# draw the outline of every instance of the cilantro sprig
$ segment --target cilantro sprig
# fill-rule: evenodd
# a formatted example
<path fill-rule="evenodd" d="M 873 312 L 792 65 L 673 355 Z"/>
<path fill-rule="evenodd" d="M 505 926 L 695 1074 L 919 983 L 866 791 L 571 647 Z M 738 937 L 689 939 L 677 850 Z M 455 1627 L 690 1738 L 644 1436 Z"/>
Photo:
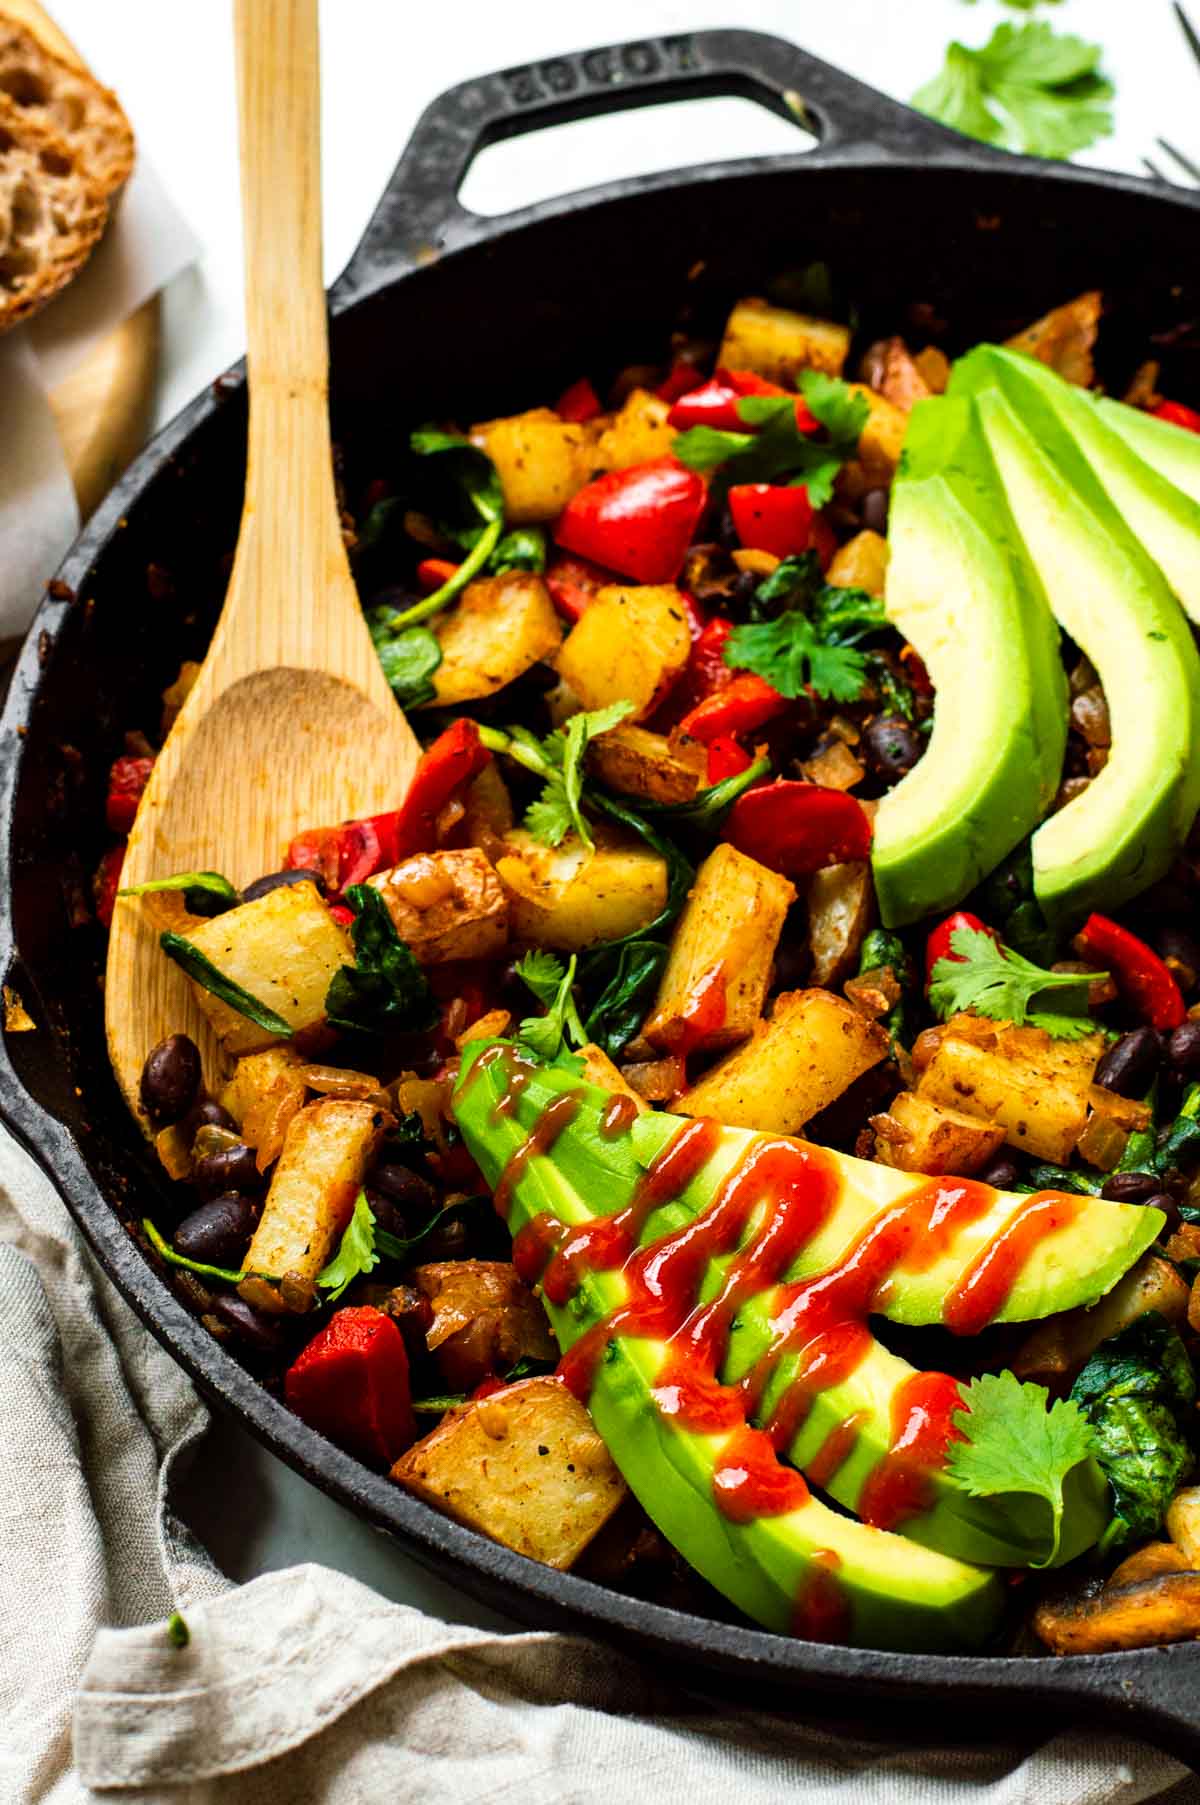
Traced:
<path fill-rule="evenodd" d="M 999 24 L 986 44 L 975 50 L 955 40 L 948 46 L 942 71 L 913 96 L 913 105 L 947 126 L 986 143 L 1050 158 L 1064 159 L 1109 135 L 1114 127 L 1109 103 L 1114 88 L 1100 70 L 1101 47 L 1068 33 L 1059 33 L 1044 20 Z"/>
<path fill-rule="evenodd" d="M 533 949 L 515 967 L 516 973 L 547 1011 L 544 1015 L 524 1018 L 518 1025 L 517 1038 L 534 1056 L 549 1063 L 558 1058 L 566 1041 L 578 1049 L 588 1042 L 573 997 L 577 960 L 573 954 L 566 968 L 553 954 L 541 949 Z"/>
<path fill-rule="evenodd" d="M 627 701 L 618 701 L 604 708 L 575 715 L 565 725 L 539 742 L 539 748 L 549 768 L 545 789 L 524 815 L 524 825 L 537 841 L 557 848 L 573 829 L 589 852 L 594 846 L 591 831 L 582 810 L 583 764 L 586 749 L 591 740 L 614 727 L 631 712 L 632 704 Z"/>
<path fill-rule="evenodd" d="M 824 643 L 812 621 L 800 611 L 791 610 L 772 621 L 739 625 L 729 636 L 723 654 L 727 665 L 761 676 L 785 697 L 794 698 L 810 689 L 819 696 L 846 703 L 859 697 L 866 679 L 866 657 L 854 648 Z"/>
<path fill-rule="evenodd" d="M 736 406 L 740 419 L 756 431 L 738 432 L 698 426 L 676 436 L 672 453 L 689 467 L 702 473 L 719 469 L 721 485 L 774 481 L 783 477 L 793 484 L 803 484 L 813 507 L 823 506 L 831 497 L 834 480 L 843 464 L 855 455 L 869 412 L 868 401 L 840 379 L 816 370 L 803 370 L 799 377 L 799 389 L 809 410 L 825 430 L 822 439 L 799 431 L 794 398 L 788 396 L 745 396 Z"/>
<path fill-rule="evenodd" d="M 1050 1551 L 1044 1560 L 1030 1563 L 1038 1568 L 1052 1566 L 1059 1553 L 1065 1504 L 1064 1487 L 1070 1473 L 1093 1454 L 1093 1435 L 1084 1414 L 1075 1403 L 1060 1399 L 1048 1408 L 1048 1394 L 1044 1387 L 1021 1382 L 1008 1370 L 982 1375 L 961 1388 L 965 1409 L 954 1414 L 953 1423 L 965 1439 L 951 1442 L 947 1451 L 947 1474 L 972 1498 L 1014 1493 L 1027 1494 L 1044 1500 L 1051 1512 Z"/>
<path fill-rule="evenodd" d="M 316 1277 L 316 1286 L 329 1291 L 329 1303 L 336 1303 L 353 1280 L 372 1271 L 378 1265 L 380 1256 L 376 1246 L 375 1221 L 365 1191 L 359 1190 L 350 1221 L 344 1231 L 336 1253 Z"/>
<path fill-rule="evenodd" d="M 971 1009 L 988 1018 L 1041 1028 L 1056 1038 L 1073 1039 L 1088 1033 L 1094 1024 L 1087 1010 L 1088 987 L 1103 973 L 1062 973 L 1045 970 L 976 928 L 956 928 L 949 943 L 955 958 L 939 958 L 933 968 L 928 1000 L 941 1020 L 959 1011 Z M 1060 1000 L 1062 1009 L 1036 1009 L 1030 1006 L 1040 997 Z"/>

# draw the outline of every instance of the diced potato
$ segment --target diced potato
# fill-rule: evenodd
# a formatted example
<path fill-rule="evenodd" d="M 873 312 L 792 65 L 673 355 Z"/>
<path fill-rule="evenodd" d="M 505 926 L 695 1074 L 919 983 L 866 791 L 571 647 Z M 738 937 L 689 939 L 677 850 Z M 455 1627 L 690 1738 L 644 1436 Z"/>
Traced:
<path fill-rule="evenodd" d="M 504 496 L 506 521 L 511 525 L 550 521 L 556 518 L 577 490 L 589 480 L 593 465 L 594 434 L 584 425 L 564 422 L 549 408 L 535 408 L 524 413 L 472 425 L 469 440 L 487 453 L 497 470 Z"/>
<path fill-rule="evenodd" d="M 1171 1501 L 1166 1514 L 1166 1527 L 1172 1541 L 1183 1554 L 1192 1568 L 1200 1571 L 1200 1486 L 1192 1485 L 1180 1489 Z"/>
<path fill-rule="evenodd" d="M 844 790 L 853 789 L 865 776 L 865 768 L 846 743 L 838 738 L 801 764 L 801 772 L 807 780 L 823 787 Z"/>
<path fill-rule="evenodd" d="M 928 346 L 916 354 L 914 362 L 930 392 L 934 394 L 941 394 L 945 392 L 950 378 L 950 362 L 945 353 L 936 347 Z"/>
<path fill-rule="evenodd" d="M 291 1121 L 305 1103 L 308 1088 L 304 1077 L 305 1061 L 290 1044 L 282 1044 L 239 1059 L 232 1079 L 222 1095 L 222 1102 L 239 1124 L 244 1140 L 257 1150 L 259 1169 L 264 1170 L 278 1157 Z"/>
<path fill-rule="evenodd" d="M 911 1092 L 901 1092 L 891 1101 L 887 1114 L 870 1119 L 876 1134 L 876 1161 L 900 1170 L 931 1175 L 968 1175 L 980 1169 L 1004 1141 L 1003 1129 Z"/>
<path fill-rule="evenodd" d="M 1193 1570 L 1194 1565 L 1174 1542 L 1152 1542 L 1142 1546 L 1120 1563 L 1106 1582 L 1106 1587 L 1114 1587 L 1154 1577 L 1161 1573 Z"/>
<path fill-rule="evenodd" d="M 832 586 L 862 589 L 873 596 L 882 596 L 885 588 L 888 554 L 887 540 L 881 535 L 871 530 L 864 530 L 855 535 L 836 551 L 826 574 L 826 581 Z"/>
<path fill-rule="evenodd" d="M 848 861 L 818 870 L 811 879 L 808 894 L 808 938 L 813 961 L 812 979 L 816 985 L 831 987 L 839 985 L 856 967 L 861 946 L 873 919 L 875 899 L 869 864 L 864 861 Z"/>
<path fill-rule="evenodd" d="M 353 1212 L 355 1199 L 381 1142 L 388 1119 L 383 1111 L 366 1102 L 326 1098 L 306 1106 L 291 1120 L 260 1219 L 245 1260 L 246 1271 L 279 1279 L 292 1273 L 311 1280 L 326 1266 Z"/>
<path fill-rule="evenodd" d="M 488 851 L 488 839 L 502 839 L 514 824 L 514 813 L 510 792 L 494 758 L 480 772 L 465 791 L 462 830 L 466 844 L 481 846 Z"/>
<path fill-rule="evenodd" d="M 582 1076 L 585 1081 L 610 1092 L 615 1096 L 627 1098 L 636 1108 L 636 1113 L 642 1114 L 649 1106 L 638 1093 L 628 1084 L 620 1071 L 603 1049 L 592 1042 L 580 1049 L 580 1056 L 583 1062 Z"/>
<path fill-rule="evenodd" d="M 1131 1325 L 1148 1310 L 1155 1310 L 1171 1323 L 1182 1324 L 1188 1310 L 1189 1288 L 1170 1261 L 1148 1252 L 1095 1306 L 1064 1311 L 1037 1324 L 1011 1359 L 1012 1369 L 1020 1378 L 1055 1386 L 1073 1376 L 1101 1343 Z"/>
<path fill-rule="evenodd" d="M 1099 1033 L 1075 1041 L 1055 1040 L 1041 1030 L 959 1015 L 942 1028 L 939 1043 L 917 1086 L 921 1095 L 1003 1126 L 1008 1144 L 1060 1165 L 1068 1161 L 1086 1121 L 1089 1085 L 1106 1042 Z"/>
<path fill-rule="evenodd" d="M 1045 315 L 1007 341 L 1008 346 L 1042 361 L 1066 379 L 1081 386 L 1090 387 L 1094 378 L 1092 351 L 1096 340 L 1103 301 L 1101 291 L 1088 291 Z"/>
<path fill-rule="evenodd" d="M 850 327 L 775 306 L 756 296 L 738 301 L 729 316 L 717 359 L 718 367 L 751 371 L 787 387 L 793 384 L 800 369 L 813 368 L 835 375 L 841 375 L 851 342 Z"/>
<path fill-rule="evenodd" d="M 671 405 L 650 390 L 638 387 L 632 390 L 611 423 L 600 433 L 594 448 L 593 463 L 597 470 L 611 470 L 631 467 L 666 456 L 671 453 L 676 430 L 667 424 Z"/>
<path fill-rule="evenodd" d="M 392 1470 L 392 1478 L 410 1492 L 503 1545 L 554 1568 L 569 1569 L 626 1496 L 626 1486 L 585 1409 L 559 1379 L 548 1377 L 523 1380 L 451 1412 L 432 1433 L 409 1449 Z"/>
<path fill-rule="evenodd" d="M 279 1015 L 295 1031 L 316 1027 L 325 1020 L 325 999 L 331 979 L 342 966 L 354 963 L 352 946 L 344 929 L 335 921 L 313 884 L 305 882 L 278 888 L 202 923 L 188 934 L 191 941 L 223 975 Z M 229 1053 L 236 1055 L 259 1051 L 279 1039 L 196 984 L 194 996 Z"/>
<path fill-rule="evenodd" d="M 1031 1623 L 1036 1633 L 1053 1652 L 1060 1655 L 1098 1654 L 1157 1645 L 1200 1637 L 1200 1573 L 1167 1571 L 1137 1582 L 1102 1587 L 1098 1594 L 1046 1599 L 1036 1607 Z"/>
<path fill-rule="evenodd" d="M 791 882 L 724 842 L 703 861 L 675 930 L 654 1007 L 642 1030 L 647 1040 L 666 1051 L 714 1050 L 734 1046 L 749 1036 L 762 1015 L 777 945 L 788 909 L 796 894 Z M 723 994 L 723 1007 L 706 1009 L 707 991 L 715 984 Z"/>
<path fill-rule="evenodd" d="M 610 585 L 601 589 L 563 643 L 556 662 L 559 673 L 586 710 L 594 710 L 618 701 L 632 702 L 631 721 L 647 716 L 687 665 L 692 640 L 683 604 L 675 585 Z"/>
<path fill-rule="evenodd" d="M 509 1032 L 512 1022 L 512 1013 L 505 1009 L 493 1009 L 471 1021 L 455 1038 L 455 1048 L 460 1052 L 472 1041 L 504 1038 Z"/>
<path fill-rule="evenodd" d="M 925 398 L 932 392 L 925 380 L 921 370 L 902 338 L 895 336 L 871 346 L 863 360 L 863 378 L 885 398 L 905 412 L 910 412 L 918 400 Z"/>
<path fill-rule="evenodd" d="M 678 1055 L 670 1055 L 660 1059 L 631 1061 L 622 1068 L 622 1080 L 647 1103 L 674 1103 L 680 1094 L 686 1081 L 686 1069 L 684 1059 Z"/>
<path fill-rule="evenodd" d="M 869 415 L 859 440 L 857 462 L 861 465 L 867 488 L 889 484 L 899 462 L 908 422 L 907 412 L 865 385 L 851 384 L 854 393 L 864 396 L 869 404 Z"/>
<path fill-rule="evenodd" d="M 425 1339 L 447 1384 L 455 1391 L 471 1391 L 485 1378 L 505 1373 L 523 1359 L 555 1363 L 559 1352 L 540 1302 L 519 1277 L 511 1262 L 460 1260 L 421 1266 L 413 1273 L 413 1283 L 431 1303 L 432 1317 Z"/>
<path fill-rule="evenodd" d="M 562 630 L 543 578 L 531 572 L 513 571 L 471 583 L 456 603 L 433 627 L 443 658 L 432 679 L 436 694 L 429 706 L 452 706 L 494 695 L 540 661 L 551 661 L 561 644 Z"/>
<path fill-rule="evenodd" d="M 397 931 L 420 963 L 427 965 L 456 960 L 491 958 L 508 943 L 509 905 L 505 889 L 486 854 L 475 847 L 419 854 L 367 880 L 383 897 Z"/>
<path fill-rule="evenodd" d="M 707 763 L 707 750 L 701 743 L 684 736 L 673 746 L 666 737 L 634 725 L 622 724 L 593 740 L 588 749 L 588 766 L 607 787 L 625 795 L 667 803 L 689 802 L 701 786 Z"/>
<path fill-rule="evenodd" d="M 779 995 L 770 1019 L 757 1025 L 751 1040 L 720 1061 L 679 1099 L 674 1107 L 684 1115 L 713 1117 L 726 1124 L 788 1134 L 794 1133 L 846 1090 L 860 1075 L 885 1058 L 889 1050 L 888 1034 L 841 998 L 819 988 Z"/>
<path fill-rule="evenodd" d="M 545 693 L 543 699 L 551 726 L 556 728 L 564 725 L 575 715 L 582 712 L 582 705 L 568 684 L 561 680 Z"/>
<path fill-rule="evenodd" d="M 506 837 L 507 855 L 497 861 L 496 871 L 510 898 L 512 938 L 569 952 L 577 951 L 596 942 L 618 938 L 650 922 L 665 907 L 668 885 L 666 861 L 641 842 L 599 825 L 594 828 L 595 850 L 591 856 L 573 833 L 556 850 L 540 844 L 525 830 L 516 829 Z"/>

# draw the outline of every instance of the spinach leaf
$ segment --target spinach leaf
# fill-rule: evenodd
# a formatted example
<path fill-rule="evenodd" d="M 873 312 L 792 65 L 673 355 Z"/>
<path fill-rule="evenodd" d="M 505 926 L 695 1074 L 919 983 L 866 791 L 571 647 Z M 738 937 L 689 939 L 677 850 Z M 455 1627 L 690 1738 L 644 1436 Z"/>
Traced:
<path fill-rule="evenodd" d="M 615 1059 L 637 1032 L 649 1008 L 669 953 L 668 944 L 658 940 L 630 938 L 621 947 L 607 983 L 593 1005 L 586 1022 L 587 1037 Z"/>
<path fill-rule="evenodd" d="M 1048 1190 L 1063 1191 L 1078 1195 L 1100 1196 L 1105 1177 L 1047 1163 L 1032 1166 L 1019 1183 L 1013 1186 L 1014 1191 L 1024 1194 L 1031 1194 Z"/>
<path fill-rule="evenodd" d="M 783 559 L 756 588 L 749 604 L 750 618 L 755 621 L 770 620 L 787 609 L 798 608 L 810 612 L 824 585 L 824 576 L 816 552 L 810 551 Z"/>
<path fill-rule="evenodd" d="M 278 1014 L 224 975 L 188 937 L 167 930 L 160 937 L 160 945 L 163 951 L 179 965 L 189 977 L 231 1008 L 268 1032 L 283 1038 L 291 1038 L 293 1031 L 292 1027 Z"/>
<path fill-rule="evenodd" d="M 1158 1146 L 1153 1159 L 1153 1170 L 1161 1176 L 1184 1163 L 1190 1163 L 1200 1156 L 1200 1082 L 1189 1086 L 1179 1113 L 1170 1125 Z"/>
<path fill-rule="evenodd" d="M 498 542 L 490 560 L 489 569 L 491 574 L 502 574 L 508 571 L 517 570 L 539 573 L 545 569 L 547 551 L 545 531 L 537 526 L 521 526 L 509 530 Z"/>
<path fill-rule="evenodd" d="M 228 879 L 218 873 L 204 871 L 178 874 L 118 890 L 117 896 L 139 897 L 143 895 L 161 892 L 184 892 L 184 903 L 189 913 L 213 918 L 240 904 L 240 894 Z"/>
<path fill-rule="evenodd" d="M 703 830 L 714 835 L 719 831 L 729 811 L 740 795 L 770 773 L 770 760 L 765 758 L 752 764 L 744 771 L 698 792 L 695 796 L 686 802 L 666 803 L 643 799 L 640 804 L 643 813 L 672 826 Z"/>
<path fill-rule="evenodd" d="M 454 1222 L 463 1221 L 469 1224 L 480 1217 L 487 1222 L 489 1212 L 493 1214 L 490 1197 L 480 1194 L 464 1198 L 434 1213 L 416 1233 L 409 1237 L 398 1237 L 376 1226 L 374 1230 L 374 1245 L 378 1253 L 387 1259 L 399 1263 L 408 1262 L 414 1250 L 429 1238 L 436 1229 L 443 1228 Z"/>
<path fill-rule="evenodd" d="M 1069 1396 L 1082 1408 L 1093 1430 L 1095 1456 L 1109 1480 L 1115 1498 L 1114 1516 L 1101 1546 L 1108 1548 L 1152 1535 L 1161 1527 L 1170 1498 L 1193 1465 L 1193 1453 L 1182 1427 L 1190 1418 L 1196 1397 L 1196 1381 L 1186 1350 L 1175 1329 L 1153 1310 L 1099 1346 L 1077 1378 Z"/>
<path fill-rule="evenodd" d="M 433 633 L 427 628 L 415 626 L 394 633 L 389 623 L 395 611 L 385 608 L 375 608 L 368 612 L 368 626 L 385 676 L 401 707 L 414 708 L 435 699 L 436 691 L 432 678 L 442 661 L 441 649 Z"/>
<path fill-rule="evenodd" d="M 889 629 L 890 624 L 886 616 L 883 599 L 860 589 L 823 585 L 813 600 L 812 617 L 814 628 L 824 643 L 836 646 L 852 646 L 873 635 Z"/>
<path fill-rule="evenodd" d="M 417 486 L 424 509 L 433 518 L 440 533 L 465 551 L 474 547 L 488 523 L 503 522 L 504 502 L 500 479 L 491 458 L 480 448 L 473 445 L 465 438 L 428 425 L 411 433 L 410 448 L 423 463 L 418 467 Z"/>
<path fill-rule="evenodd" d="M 365 1033 L 420 1032 L 433 1028 L 440 1014 L 427 980 L 409 947 L 401 940 L 382 896 L 368 885 L 352 885 L 346 892 L 345 901 L 355 912 L 352 934 L 357 964 L 343 967 L 332 978 L 326 995 L 325 1010 L 330 1026 Z"/>

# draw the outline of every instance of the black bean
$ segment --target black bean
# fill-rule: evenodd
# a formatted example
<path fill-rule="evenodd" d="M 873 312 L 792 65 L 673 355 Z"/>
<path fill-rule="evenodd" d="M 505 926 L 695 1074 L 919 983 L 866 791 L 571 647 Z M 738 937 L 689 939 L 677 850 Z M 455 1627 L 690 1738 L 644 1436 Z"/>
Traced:
<path fill-rule="evenodd" d="M 303 882 L 313 883 L 320 893 L 324 894 L 324 881 L 320 872 L 311 868 L 298 868 L 278 871 L 259 877 L 242 891 L 242 902 L 253 901 L 277 889 Z"/>
<path fill-rule="evenodd" d="M 1177 1199 L 1168 1192 L 1160 1191 L 1152 1194 L 1144 1200 L 1144 1207 L 1156 1208 L 1162 1211 L 1167 1219 L 1166 1228 L 1172 1232 L 1180 1223 L 1179 1205 Z"/>
<path fill-rule="evenodd" d="M 141 1074 L 140 1093 L 143 1106 L 153 1122 L 159 1125 L 174 1124 L 189 1110 L 200 1084 L 202 1075 L 200 1054 L 194 1042 L 185 1034 L 172 1034 L 156 1045 L 147 1058 Z"/>
<path fill-rule="evenodd" d="M 901 716 L 881 715 L 872 720 L 863 731 L 863 745 L 870 768 L 878 776 L 886 780 L 895 780 L 906 774 L 919 762 L 924 746 L 923 740 Z"/>
<path fill-rule="evenodd" d="M 1156 1030 L 1147 1026 L 1123 1035 L 1102 1057 L 1095 1071 L 1094 1083 L 1119 1095 L 1138 1096 L 1147 1089 L 1157 1070 L 1161 1059 L 1161 1042 Z"/>
<path fill-rule="evenodd" d="M 363 1190 L 377 1228 L 401 1239 L 409 1238 L 409 1224 L 393 1200 L 368 1182 Z"/>
<path fill-rule="evenodd" d="M 422 1244 L 425 1258 L 432 1262 L 460 1259 L 464 1257 L 468 1236 L 467 1224 L 459 1216 L 433 1229 Z"/>
<path fill-rule="evenodd" d="M 1152 943 L 1162 958 L 1170 962 L 1174 974 L 1184 992 L 1192 991 L 1200 978 L 1200 945 L 1193 936 L 1177 926 L 1167 924 L 1155 931 L 1152 936 Z"/>
<path fill-rule="evenodd" d="M 863 495 L 860 507 L 860 515 L 863 527 L 880 534 L 885 534 L 887 529 L 889 503 L 889 492 L 887 488 L 879 487 L 868 491 Z"/>
<path fill-rule="evenodd" d="M 211 1198 L 230 1192 L 255 1195 L 261 1192 L 266 1183 L 265 1176 L 258 1171 L 254 1149 L 243 1142 L 202 1157 L 194 1166 L 192 1176 L 194 1184 L 204 1197 Z"/>
<path fill-rule="evenodd" d="M 388 1161 L 377 1165 L 370 1174 L 368 1183 L 410 1214 L 428 1216 L 436 1206 L 437 1196 L 435 1189 L 429 1182 L 400 1163 Z"/>
<path fill-rule="evenodd" d="M 1102 1187 L 1101 1197 L 1113 1201 L 1144 1204 L 1155 1194 L 1161 1182 L 1155 1175 L 1143 1172 L 1125 1172 L 1111 1174 Z"/>
<path fill-rule="evenodd" d="M 429 1300 L 412 1286 L 406 1284 L 393 1287 L 384 1306 L 386 1314 L 394 1320 L 401 1333 L 410 1361 L 428 1353 L 426 1334 L 432 1322 L 432 1311 Z"/>
<path fill-rule="evenodd" d="M 247 1303 L 234 1292 L 221 1292 L 214 1295 L 212 1314 L 232 1330 L 236 1339 L 251 1352 L 265 1356 L 274 1356 L 282 1350 L 284 1343 L 284 1332 L 279 1318 L 270 1316 Z"/>
<path fill-rule="evenodd" d="M 237 1125 L 231 1114 L 219 1104 L 210 1099 L 202 1099 L 194 1104 L 180 1124 L 181 1131 L 190 1146 L 201 1126 L 218 1127 L 231 1132 L 236 1132 Z"/>
<path fill-rule="evenodd" d="M 1012 1190 L 1019 1180 L 1019 1170 L 1015 1161 L 1002 1154 L 996 1156 L 985 1165 L 976 1175 L 979 1181 L 1001 1190 Z"/>
<path fill-rule="evenodd" d="M 240 1267 L 260 1213 L 259 1206 L 249 1198 L 236 1193 L 225 1193 L 199 1206 L 180 1223 L 173 1237 L 174 1250 L 193 1260 L 227 1268 Z"/>
<path fill-rule="evenodd" d="M 1191 1075 L 1200 1069 L 1200 1021 L 1186 1021 L 1171 1032 L 1167 1044 L 1167 1057 L 1171 1066 L 1180 1073 Z"/>

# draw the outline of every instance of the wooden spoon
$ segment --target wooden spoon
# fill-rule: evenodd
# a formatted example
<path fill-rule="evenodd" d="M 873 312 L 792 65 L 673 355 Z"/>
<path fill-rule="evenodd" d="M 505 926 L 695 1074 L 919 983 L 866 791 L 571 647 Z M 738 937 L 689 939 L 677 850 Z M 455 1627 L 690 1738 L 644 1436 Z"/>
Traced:
<path fill-rule="evenodd" d="M 281 866 L 288 841 L 297 831 L 396 807 L 406 793 L 420 749 L 381 671 L 364 621 L 343 543 L 334 491 L 327 405 L 328 350 L 321 250 L 317 0 L 236 0 L 236 26 L 250 407 L 246 491 L 235 560 L 223 610 L 201 672 L 155 764 L 129 840 L 121 881 L 125 887 L 178 872 L 213 869 L 240 886 Z M 139 1118 L 138 1081 L 148 1051 L 169 1032 L 186 1031 L 200 1046 L 210 1086 L 221 1074 L 220 1052 L 181 972 L 158 948 L 159 928 L 134 898 L 116 903 L 107 963 L 106 1016 L 110 1056 L 123 1093 Z"/>

